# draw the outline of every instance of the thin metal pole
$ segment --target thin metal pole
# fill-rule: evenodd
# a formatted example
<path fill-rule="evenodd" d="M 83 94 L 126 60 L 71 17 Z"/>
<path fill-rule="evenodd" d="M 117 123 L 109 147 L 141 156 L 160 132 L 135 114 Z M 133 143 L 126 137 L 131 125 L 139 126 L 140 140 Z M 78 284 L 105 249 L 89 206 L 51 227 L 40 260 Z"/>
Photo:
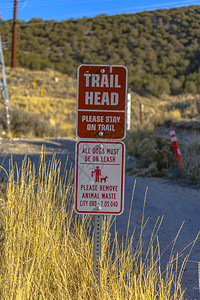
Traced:
<path fill-rule="evenodd" d="M 99 291 L 101 287 L 100 283 L 101 281 L 101 274 L 100 265 L 102 249 L 102 232 L 103 216 L 101 215 L 95 215 L 94 218 L 94 231 L 95 229 L 94 236 L 94 255 L 93 259 L 94 265 L 93 263 L 94 268 L 94 272 L 95 280 L 97 283 L 99 287 Z"/>
<path fill-rule="evenodd" d="M 16 68 L 16 57 L 17 41 L 17 0 L 14 0 L 14 12 L 13 25 L 13 29 L 12 46 L 12 53 L 11 66 L 12 68 Z"/>
<path fill-rule="evenodd" d="M 10 112 L 9 107 L 10 106 L 6 105 L 6 115 L 7 129 L 7 133 L 9 134 L 11 130 L 10 125 Z"/>
<path fill-rule="evenodd" d="M 2 44 L 1 39 L 1 33 L 0 35 L 0 67 L 2 74 L 3 80 L 3 84 L 0 79 L 0 87 L 3 98 L 5 102 L 6 112 L 7 131 L 7 133 L 10 133 L 10 120 L 9 103 L 9 98 L 8 94 L 6 78 L 5 69 L 4 59 L 3 52 Z"/>
<path fill-rule="evenodd" d="M 131 131 L 130 130 L 131 116 L 131 93 L 129 89 L 127 96 L 127 132 Z"/>

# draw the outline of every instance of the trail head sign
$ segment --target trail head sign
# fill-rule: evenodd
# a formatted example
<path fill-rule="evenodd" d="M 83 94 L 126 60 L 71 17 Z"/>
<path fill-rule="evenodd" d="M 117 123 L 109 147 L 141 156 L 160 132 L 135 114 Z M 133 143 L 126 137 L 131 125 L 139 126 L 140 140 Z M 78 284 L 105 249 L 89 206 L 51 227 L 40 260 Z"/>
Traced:
<path fill-rule="evenodd" d="M 76 181 L 75 186 L 75 211 L 80 214 L 116 215 L 120 215 L 123 211 L 124 203 L 124 172 L 125 148 L 124 143 L 120 141 L 106 142 L 102 144 L 97 141 L 79 141 L 76 146 L 76 166 L 75 177 Z"/>
<path fill-rule="evenodd" d="M 127 70 L 125 66 L 94 65 L 82 65 L 78 67 L 77 82 L 77 127 L 77 136 L 81 139 L 111 139 L 120 140 L 125 137 L 126 128 L 126 109 L 127 87 Z"/>

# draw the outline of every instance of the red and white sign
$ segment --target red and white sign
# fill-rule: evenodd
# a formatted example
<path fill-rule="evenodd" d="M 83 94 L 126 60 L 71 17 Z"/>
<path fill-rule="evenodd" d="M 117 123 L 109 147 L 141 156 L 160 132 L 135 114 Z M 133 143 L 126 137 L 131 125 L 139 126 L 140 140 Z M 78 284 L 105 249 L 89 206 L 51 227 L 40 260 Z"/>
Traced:
<path fill-rule="evenodd" d="M 127 70 L 124 66 L 92 65 L 82 65 L 78 67 L 77 86 L 77 136 L 81 139 L 111 139 L 120 140 L 125 137 L 126 106 L 127 90 Z"/>
<path fill-rule="evenodd" d="M 76 162 L 75 181 L 76 179 L 75 188 L 75 212 L 82 214 L 119 215 L 123 212 L 124 202 L 124 178 L 125 156 L 125 147 L 123 142 L 119 141 L 107 142 L 101 143 L 97 141 L 79 141 L 76 146 Z"/>

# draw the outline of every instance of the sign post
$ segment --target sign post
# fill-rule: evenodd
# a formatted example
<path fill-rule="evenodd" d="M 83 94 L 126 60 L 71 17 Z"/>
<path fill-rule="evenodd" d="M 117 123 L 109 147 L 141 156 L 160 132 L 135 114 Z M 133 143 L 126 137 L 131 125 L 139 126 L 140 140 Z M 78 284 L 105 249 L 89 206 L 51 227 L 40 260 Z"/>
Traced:
<path fill-rule="evenodd" d="M 90 214 L 94 215 L 94 228 L 95 232 L 94 237 L 94 273 L 95 279 L 100 289 L 100 266 L 102 243 L 102 231 L 103 215 L 119 215 L 123 213 L 124 205 L 124 184 L 125 162 L 125 148 L 124 143 L 120 141 L 125 137 L 126 133 L 127 88 L 127 70 L 125 66 L 94 65 L 82 65 L 78 67 L 77 86 L 77 102 L 76 135 L 80 140 L 76 146 L 75 185 L 75 211 L 80 214 Z"/>
<path fill-rule="evenodd" d="M 100 267 L 102 243 L 102 231 L 103 215 L 119 215 L 123 212 L 124 204 L 124 179 L 125 157 L 125 145 L 120 141 L 114 141 L 101 143 L 98 141 L 84 141 L 82 140 L 77 143 L 76 150 L 76 165 L 75 178 L 76 182 L 75 187 L 75 211 L 80 214 L 90 214 L 94 215 L 94 252 L 93 263 L 95 280 L 100 289 L 101 276 L 100 278 Z"/>
<path fill-rule="evenodd" d="M 94 218 L 94 244 L 93 261 L 93 265 L 94 275 L 98 285 L 99 285 L 99 289 L 101 285 L 100 263 L 101 259 L 102 245 L 102 230 L 103 216 L 101 215 L 95 215 Z"/>
<path fill-rule="evenodd" d="M 127 95 L 127 129 L 126 127 L 127 131 L 128 132 L 129 132 L 131 128 L 131 95 L 130 90 Z"/>

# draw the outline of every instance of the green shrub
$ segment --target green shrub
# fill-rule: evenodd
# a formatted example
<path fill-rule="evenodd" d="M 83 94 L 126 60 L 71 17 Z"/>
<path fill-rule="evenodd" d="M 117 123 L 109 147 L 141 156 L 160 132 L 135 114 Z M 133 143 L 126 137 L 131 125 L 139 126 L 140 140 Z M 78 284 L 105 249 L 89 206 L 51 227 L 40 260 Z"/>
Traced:
<path fill-rule="evenodd" d="M 191 93 L 199 92 L 199 21 L 199 6 L 192 6 L 185 8 L 179 8 L 167 10 L 159 10 L 134 14 L 119 15 L 111 16 L 99 16 L 92 18 L 84 18 L 76 20 L 68 20 L 60 22 L 54 21 L 44 21 L 40 19 L 34 19 L 28 22 L 18 21 L 18 42 L 17 67 L 31 68 L 33 70 L 45 68 L 43 61 L 45 61 L 46 67 L 58 70 L 71 76 L 76 77 L 76 70 L 79 65 L 83 63 L 100 64 L 123 64 L 128 68 L 129 74 L 129 88 L 142 95 L 149 93 L 157 97 L 167 94 L 179 94 L 185 91 Z M 12 21 L 1 21 L 1 29 L 5 60 L 6 65 L 10 65 L 12 38 Z M 192 27 L 191 24 L 197 24 Z"/>
<path fill-rule="evenodd" d="M 11 130 L 11 134 L 15 137 L 27 136 L 36 137 L 40 137 L 53 136 L 58 135 L 58 134 L 60 130 L 51 126 L 47 121 L 41 119 L 40 115 L 30 114 L 22 110 L 16 109 L 11 109 L 10 112 Z M 6 122 L 6 117 L 5 110 L 1 108 L 0 113 L 0 130 L 5 132 L 7 127 Z"/>
<path fill-rule="evenodd" d="M 168 171 L 176 164 L 176 155 L 175 157 L 173 146 L 170 139 L 156 136 L 147 132 L 139 132 L 136 134 L 129 134 L 125 141 L 127 148 L 128 153 L 134 155 L 136 159 L 134 166 L 130 168 L 131 174 L 136 174 L 141 176 L 160 177 L 158 176 L 164 177 L 168 175 Z"/>
<path fill-rule="evenodd" d="M 187 81 L 185 85 L 185 92 L 187 93 L 196 94 L 197 90 L 196 84 L 195 83 L 191 81 Z"/>

